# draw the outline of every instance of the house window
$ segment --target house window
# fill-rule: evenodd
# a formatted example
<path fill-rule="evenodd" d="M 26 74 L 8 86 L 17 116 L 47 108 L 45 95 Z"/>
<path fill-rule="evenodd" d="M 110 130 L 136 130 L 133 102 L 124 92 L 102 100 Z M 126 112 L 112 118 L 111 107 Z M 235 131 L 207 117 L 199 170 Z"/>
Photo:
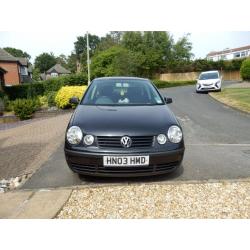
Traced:
<path fill-rule="evenodd" d="M 247 55 L 246 51 L 242 51 L 244 52 L 241 52 L 241 57 L 245 57 Z"/>
<path fill-rule="evenodd" d="M 240 56 L 240 52 L 236 52 L 235 54 L 234 52 L 234 58 L 239 58 Z"/>
<path fill-rule="evenodd" d="M 52 74 L 51 72 L 51 77 L 57 77 L 58 75 L 58 73 L 54 72 Z"/>
<path fill-rule="evenodd" d="M 28 72 L 27 67 L 23 66 L 21 66 L 20 69 L 20 74 L 23 75 L 28 75 Z"/>
<path fill-rule="evenodd" d="M 223 60 L 227 59 L 227 56 L 225 55 L 221 55 L 220 59 Z"/>

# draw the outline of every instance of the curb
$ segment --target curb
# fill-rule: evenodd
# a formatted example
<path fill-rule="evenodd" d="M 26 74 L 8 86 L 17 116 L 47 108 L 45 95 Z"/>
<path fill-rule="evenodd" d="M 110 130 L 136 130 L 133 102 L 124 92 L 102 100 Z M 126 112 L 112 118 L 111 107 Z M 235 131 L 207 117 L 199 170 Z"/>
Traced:
<path fill-rule="evenodd" d="M 160 181 L 150 182 L 152 181 L 146 182 L 134 182 L 114 183 L 102 183 L 100 184 L 94 183 L 79 185 L 70 186 L 66 187 L 46 188 L 47 189 L 20 189 L 20 191 L 33 191 L 35 192 L 43 190 L 53 191 L 54 190 L 72 190 L 72 191 L 86 188 L 115 187 L 123 186 L 128 185 L 126 186 L 133 185 L 173 185 L 192 184 L 196 184 L 217 183 L 224 183 L 245 182 L 250 182 L 250 177 L 245 177 L 247 178 L 231 179 L 217 179 L 197 180 L 176 180 L 170 181 L 172 180 L 166 181 Z"/>

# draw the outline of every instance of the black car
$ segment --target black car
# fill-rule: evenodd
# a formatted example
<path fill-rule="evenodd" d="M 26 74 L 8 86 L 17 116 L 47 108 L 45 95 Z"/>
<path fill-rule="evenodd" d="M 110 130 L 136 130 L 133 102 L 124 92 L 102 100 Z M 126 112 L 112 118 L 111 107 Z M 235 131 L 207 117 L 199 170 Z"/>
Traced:
<path fill-rule="evenodd" d="M 155 86 L 150 80 L 142 78 L 126 77 L 105 77 L 94 79 L 86 91 L 81 101 L 76 98 L 71 98 L 70 103 L 78 103 L 76 110 L 72 116 L 67 128 L 65 142 L 65 154 L 66 160 L 70 168 L 75 172 L 84 175 L 107 176 L 140 176 L 161 174 L 174 171 L 181 164 L 184 153 L 184 144 L 181 126 L 167 104 L 172 102 L 171 98 L 162 97 Z"/>

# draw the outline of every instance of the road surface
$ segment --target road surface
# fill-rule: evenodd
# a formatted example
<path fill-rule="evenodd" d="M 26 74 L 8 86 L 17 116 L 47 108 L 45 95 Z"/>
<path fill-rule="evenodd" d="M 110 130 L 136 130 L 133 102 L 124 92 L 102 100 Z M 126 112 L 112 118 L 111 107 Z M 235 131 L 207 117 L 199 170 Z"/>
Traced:
<path fill-rule="evenodd" d="M 211 98 L 208 94 L 196 94 L 194 90 L 194 86 L 187 86 L 160 90 L 164 95 L 173 98 L 173 103 L 169 105 L 181 123 L 184 131 L 186 150 L 182 166 L 176 173 L 155 177 L 147 177 L 119 179 L 113 178 L 86 178 L 80 177 L 70 171 L 66 164 L 63 151 L 63 143 L 59 148 L 39 170 L 26 182 L 22 188 L 27 189 L 63 187 L 79 185 L 89 185 L 101 183 L 113 184 L 117 183 L 140 182 L 166 182 L 180 180 L 201 180 L 234 179 L 250 177 L 250 115 L 245 114 L 227 107 Z"/>

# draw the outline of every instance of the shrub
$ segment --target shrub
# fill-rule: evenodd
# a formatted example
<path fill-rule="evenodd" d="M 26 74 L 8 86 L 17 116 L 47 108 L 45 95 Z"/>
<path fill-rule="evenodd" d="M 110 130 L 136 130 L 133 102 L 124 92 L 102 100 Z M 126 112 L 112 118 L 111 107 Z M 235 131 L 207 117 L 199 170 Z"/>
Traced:
<path fill-rule="evenodd" d="M 18 99 L 13 102 L 13 108 L 16 116 L 18 116 L 21 120 L 30 119 L 35 111 L 36 111 L 39 105 L 39 101 L 36 99 Z"/>
<path fill-rule="evenodd" d="M 4 98 L 5 95 L 4 92 L 0 91 L 0 98 Z"/>
<path fill-rule="evenodd" d="M 249 81 L 250 79 L 250 59 L 245 59 L 247 60 L 244 60 L 241 66 L 240 70 L 240 74 L 242 79 L 245 80 Z"/>
<path fill-rule="evenodd" d="M 47 96 L 40 96 L 38 97 L 41 105 L 41 107 L 46 108 L 48 107 L 48 101 Z"/>
<path fill-rule="evenodd" d="M 162 88 L 175 87 L 179 86 L 192 85 L 196 83 L 195 79 L 194 81 L 167 81 L 157 80 L 153 80 L 153 82 L 157 87 L 158 88 Z"/>
<path fill-rule="evenodd" d="M 56 95 L 55 99 L 56 105 L 60 108 L 65 108 L 72 107 L 72 106 L 69 102 L 70 98 L 74 97 L 78 97 L 80 99 L 82 98 L 83 94 L 85 91 L 87 87 L 88 86 L 65 86 L 60 89 Z"/>
<path fill-rule="evenodd" d="M 4 102 L 3 98 L 0 97 L 0 116 L 2 116 L 5 109 Z"/>
<path fill-rule="evenodd" d="M 13 111 L 13 101 L 10 101 L 7 95 L 5 97 L 4 95 L 3 101 L 4 99 L 5 111 L 9 112 Z"/>
<path fill-rule="evenodd" d="M 4 89 L 5 92 L 8 96 L 10 100 L 32 98 L 46 94 L 51 91 L 57 91 L 63 86 L 69 85 L 69 86 L 73 85 L 74 86 L 79 85 L 81 86 L 87 84 L 87 75 L 84 73 L 80 73 L 78 74 L 72 74 L 49 79 L 45 81 L 41 82 L 27 83 L 19 85 L 11 86 L 5 86 Z"/>
<path fill-rule="evenodd" d="M 47 93 L 51 91 L 58 91 L 62 87 L 67 85 L 68 86 L 73 86 L 80 85 L 78 86 L 86 85 L 87 83 L 87 75 L 83 73 L 77 73 L 79 74 L 74 74 L 66 75 L 54 78 L 51 78 L 43 82 L 46 94 Z"/>
<path fill-rule="evenodd" d="M 51 91 L 47 93 L 47 99 L 49 108 L 50 107 L 56 106 L 55 99 L 55 97 L 57 93 L 56 91 Z"/>

